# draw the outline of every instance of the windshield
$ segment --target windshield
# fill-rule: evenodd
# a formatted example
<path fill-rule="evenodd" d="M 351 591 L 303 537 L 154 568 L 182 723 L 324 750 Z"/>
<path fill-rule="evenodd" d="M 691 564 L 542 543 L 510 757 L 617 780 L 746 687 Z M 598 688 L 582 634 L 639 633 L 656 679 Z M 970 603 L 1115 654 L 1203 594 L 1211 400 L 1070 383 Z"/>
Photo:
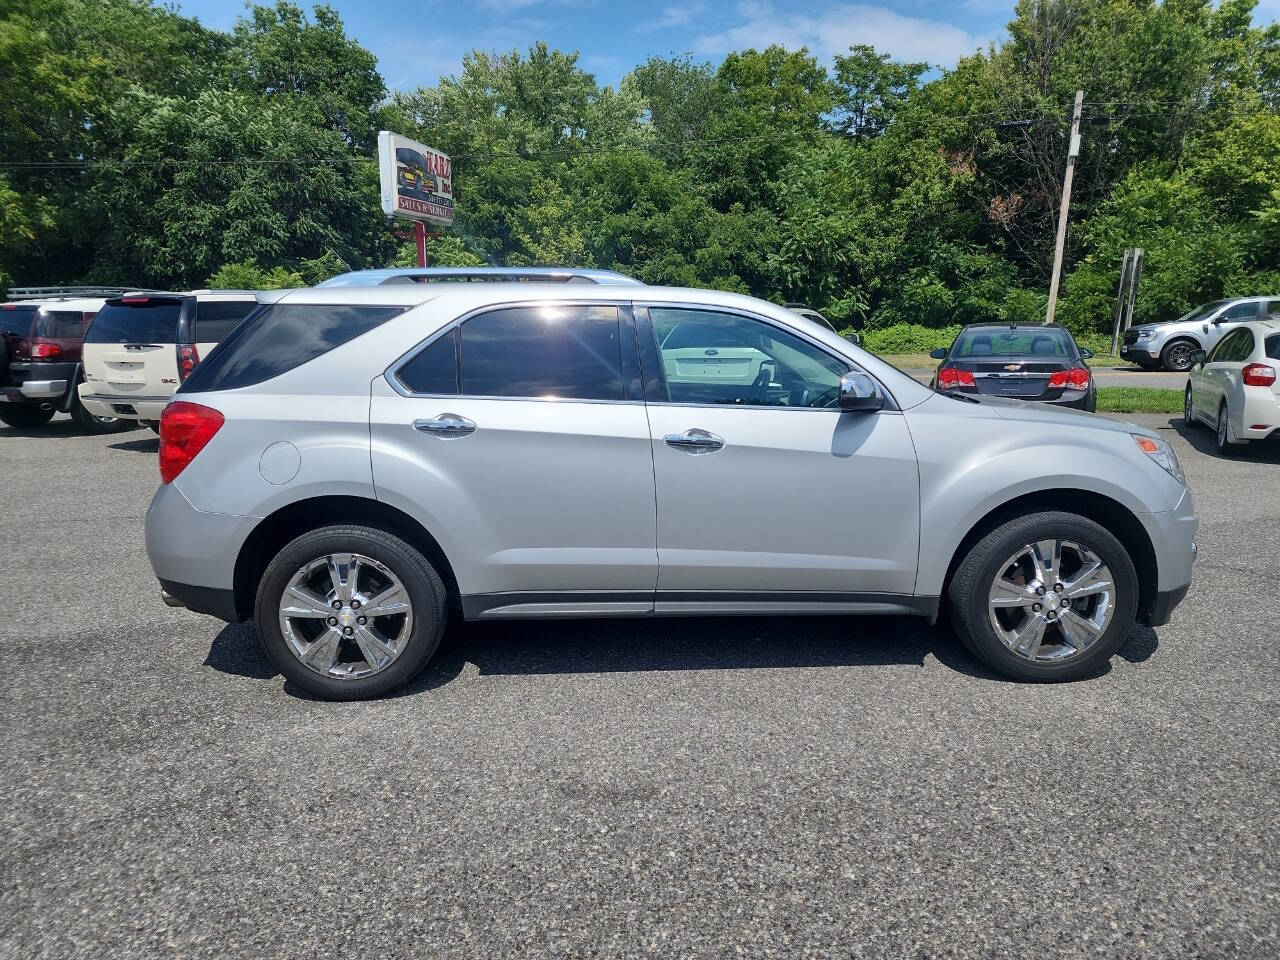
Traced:
<path fill-rule="evenodd" d="M 1180 317 L 1174 322 L 1190 322 L 1198 320 L 1224 306 L 1228 301 L 1224 299 L 1212 302 L 1195 307 Z"/>
<path fill-rule="evenodd" d="M 1065 358 L 1074 356 L 1075 352 L 1070 336 L 1064 330 L 1048 328 L 1027 330 L 992 328 L 979 328 L 962 331 L 949 353 L 949 358 L 978 359 L 989 357 Z"/>

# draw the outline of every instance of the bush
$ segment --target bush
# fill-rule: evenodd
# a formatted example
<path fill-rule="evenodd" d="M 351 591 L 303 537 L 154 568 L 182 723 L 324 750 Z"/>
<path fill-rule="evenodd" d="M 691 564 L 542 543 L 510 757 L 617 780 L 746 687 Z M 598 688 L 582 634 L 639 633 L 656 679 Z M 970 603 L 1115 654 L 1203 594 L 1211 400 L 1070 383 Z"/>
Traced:
<path fill-rule="evenodd" d="M 861 331 L 862 347 L 876 354 L 927 353 L 936 348 L 948 348 L 962 328 L 959 324 L 938 328 L 931 328 L 909 323 L 900 323 L 888 327 Z"/>

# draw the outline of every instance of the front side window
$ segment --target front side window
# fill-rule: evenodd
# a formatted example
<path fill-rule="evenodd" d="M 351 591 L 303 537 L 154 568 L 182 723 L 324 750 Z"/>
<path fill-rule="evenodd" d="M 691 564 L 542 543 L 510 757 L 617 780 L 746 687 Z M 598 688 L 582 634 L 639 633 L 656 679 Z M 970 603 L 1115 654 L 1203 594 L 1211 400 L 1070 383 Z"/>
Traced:
<path fill-rule="evenodd" d="M 478 315 L 460 324 L 459 356 L 462 394 L 471 396 L 552 399 L 625 400 L 618 308 L 610 305 L 568 306 L 548 304 L 502 308 Z"/>
<path fill-rule="evenodd" d="M 1237 303 L 1226 309 L 1222 315 L 1222 319 L 1230 321 L 1247 320 L 1256 318 L 1258 311 L 1258 306 L 1256 302 Z"/>
<path fill-rule="evenodd" d="M 649 307 L 649 315 L 657 342 L 668 396 L 648 399 L 661 402 L 818 408 L 838 406 L 840 380 L 851 366 L 791 333 L 769 323 L 733 313 L 693 308 Z"/>

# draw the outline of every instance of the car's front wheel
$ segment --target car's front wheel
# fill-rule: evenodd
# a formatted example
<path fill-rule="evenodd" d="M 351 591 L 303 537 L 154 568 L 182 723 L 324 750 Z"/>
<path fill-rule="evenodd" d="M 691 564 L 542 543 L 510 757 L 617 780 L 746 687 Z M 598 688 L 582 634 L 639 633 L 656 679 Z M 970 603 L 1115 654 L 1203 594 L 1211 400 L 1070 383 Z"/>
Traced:
<path fill-rule="evenodd" d="M 336 700 L 355 700 L 381 696 L 417 676 L 439 646 L 446 622 L 446 590 L 438 573 L 416 548 L 389 533 L 371 527 L 342 525 L 320 528 L 291 541 L 271 560 L 260 583 L 254 610 L 258 636 L 267 655 L 286 677 L 315 696 Z"/>
<path fill-rule="evenodd" d="M 1192 365 L 1192 355 L 1197 348 L 1196 344 L 1186 340 L 1176 340 L 1165 347 L 1161 355 L 1161 365 L 1167 370 L 1177 372 L 1184 372 L 1190 369 Z"/>
<path fill-rule="evenodd" d="M 1121 646 L 1135 621 L 1138 599 L 1138 580 L 1132 560 L 1119 540 L 1094 520 L 1064 512 L 1043 512 L 1012 519 L 993 530 L 971 548 L 952 579 L 948 597 L 953 623 L 962 641 L 977 656 L 999 672 L 1018 679 L 1036 681 L 1068 681 L 1095 675 Z"/>

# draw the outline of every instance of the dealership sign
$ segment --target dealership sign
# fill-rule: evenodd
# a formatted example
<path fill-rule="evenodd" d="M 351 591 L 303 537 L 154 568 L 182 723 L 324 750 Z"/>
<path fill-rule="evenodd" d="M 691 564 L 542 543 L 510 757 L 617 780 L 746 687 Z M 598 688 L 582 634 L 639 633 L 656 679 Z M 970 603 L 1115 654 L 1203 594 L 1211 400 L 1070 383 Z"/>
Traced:
<path fill-rule="evenodd" d="M 389 215 L 449 226 L 453 220 L 452 174 L 450 158 L 434 149 L 383 130 L 378 137 L 382 210 Z"/>

